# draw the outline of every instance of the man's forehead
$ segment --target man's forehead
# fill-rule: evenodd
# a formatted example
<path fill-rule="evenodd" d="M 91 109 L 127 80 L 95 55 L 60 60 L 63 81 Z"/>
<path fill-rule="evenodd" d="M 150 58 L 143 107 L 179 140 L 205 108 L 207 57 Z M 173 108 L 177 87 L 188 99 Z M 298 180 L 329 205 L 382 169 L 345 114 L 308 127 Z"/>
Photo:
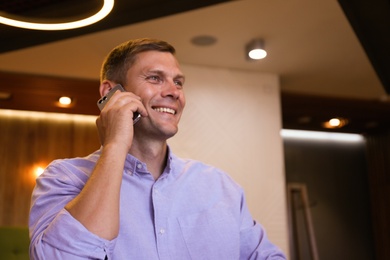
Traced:
<path fill-rule="evenodd" d="M 137 65 L 141 67 L 142 71 L 147 72 L 152 72 L 162 74 L 176 74 L 175 76 L 184 78 L 184 75 L 180 68 L 179 62 L 173 54 L 168 52 L 150 51 L 145 51 L 137 55 L 138 59 L 134 62 L 133 66 Z M 166 55 L 171 56 L 172 59 L 168 59 L 165 57 Z"/>

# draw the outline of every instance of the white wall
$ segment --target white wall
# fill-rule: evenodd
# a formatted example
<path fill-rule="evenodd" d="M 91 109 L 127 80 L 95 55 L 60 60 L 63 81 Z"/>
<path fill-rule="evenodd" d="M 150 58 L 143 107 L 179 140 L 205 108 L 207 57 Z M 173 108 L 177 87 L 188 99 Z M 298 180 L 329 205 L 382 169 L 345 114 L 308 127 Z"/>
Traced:
<path fill-rule="evenodd" d="M 237 181 L 245 190 L 249 207 L 254 218 L 266 228 L 269 238 L 288 255 L 288 234 L 286 204 L 284 167 L 282 139 L 280 135 L 281 125 L 281 114 L 278 76 L 274 74 L 263 74 L 223 69 L 199 67 L 190 65 L 182 65 L 182 69 L 186 76 L 185 90 L 187 103 L 178 134 L 169 141 L 174 153 L 182 157 L 196 159 L 223 169 Z"/>

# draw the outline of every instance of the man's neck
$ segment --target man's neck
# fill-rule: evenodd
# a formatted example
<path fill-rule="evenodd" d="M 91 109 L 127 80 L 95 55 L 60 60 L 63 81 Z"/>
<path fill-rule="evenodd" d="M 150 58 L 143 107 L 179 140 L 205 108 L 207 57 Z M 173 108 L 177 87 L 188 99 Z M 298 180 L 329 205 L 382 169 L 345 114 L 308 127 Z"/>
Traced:
<path fill-rule="evenodd" d="M 150 142 L 152 141 L 145 142 L 141 142 L 134 140 L 131 148 L 129 152 L 131 154 L 143 162 L 146 163 L 148 171 L 150 172 L 155 180 L 159 178 L 165 168 L 167 159 L 167 142 Z"/>

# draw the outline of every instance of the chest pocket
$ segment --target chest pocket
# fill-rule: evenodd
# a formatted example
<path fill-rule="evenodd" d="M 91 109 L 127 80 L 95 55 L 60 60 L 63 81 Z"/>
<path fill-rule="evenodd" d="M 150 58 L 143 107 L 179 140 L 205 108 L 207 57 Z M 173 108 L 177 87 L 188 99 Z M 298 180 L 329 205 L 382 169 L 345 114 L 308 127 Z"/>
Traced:
<path fill-rule="evenodd" d="M 231 259 L 239 259 L 239 226 L 232 214 L 226 209 L 212 209 L 207 211 L 180 217 L 178 220 L 183 237 L 190 255 L 192 259 L 213 259 L 211 260 L 222 259 L 226 260 Z"/>

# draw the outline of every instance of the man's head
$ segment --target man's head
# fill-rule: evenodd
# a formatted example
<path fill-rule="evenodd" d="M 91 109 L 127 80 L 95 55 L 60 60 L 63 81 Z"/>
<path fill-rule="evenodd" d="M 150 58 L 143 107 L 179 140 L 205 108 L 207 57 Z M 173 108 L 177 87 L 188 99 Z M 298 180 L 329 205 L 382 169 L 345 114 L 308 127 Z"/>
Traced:
<path fill-rule="evenodd" d="M 135 135 L 163 140 L 165 140 L 176 134 L 181 115 L 185 106 L 185 98 L 183 88 L 185 79 L 175 55 L 175 49 L 169 44 L 163 41 L 151 39 L 139 39 L 126 42 L 113 49 L 104 62 L 101 73 L 100 95 L 105 96 L 111 88 L 117 84 L 121 84 L 125 90 L 137 96 L 142 100 L 142 104 L 148 115 L 143 117 L 135 126 Z"/>
<path fill-rule="evenodd" d="M 128 41 L 118 46 L 112 50 L 106 58 L 101 69 L 100 80 L 102 82 L 105 80 L 109 80 L 126 86 L 126 76 L 129 69 L 134 63 L 137 58 L 137 54 L 147 51 L 153 51 L 168 52 L 174 55 L 175 53 L 175 48 L 167 42 L 155 39 L 143 38 Z"/>

